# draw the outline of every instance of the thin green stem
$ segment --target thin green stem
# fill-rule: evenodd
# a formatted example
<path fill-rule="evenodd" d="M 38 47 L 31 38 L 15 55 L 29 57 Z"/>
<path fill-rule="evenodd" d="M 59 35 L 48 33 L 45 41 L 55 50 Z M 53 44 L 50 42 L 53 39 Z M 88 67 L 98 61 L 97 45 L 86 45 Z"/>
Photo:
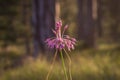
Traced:
<path fill-rule="evenodd" d="M 53 66 L 55 62 L 55 60 L 57 56 L 58 51 L 57 49 L 53 58 L 52 65 L 51 63 L 50 69 L 46 77 L 46 80 L 48 80 L 50 74 L 52 70 Z"/>
<path fill-rule="evenodd" d="M 63 68 L 66 79 L 67 80 L 68 80 L 67 72 L 66 69 L 64 60 L 63 55 L 61 50 L 60 52 L 62 63 Z"/>
<path fill-rule="evenodd" d="M 69 55 L 65 49 L 63 49 L 67 56 L 69 61 L 69 72 L 70 80 L 72 80 L 71 69 L 71 65 L 72 63 L 70 55 Z"/>

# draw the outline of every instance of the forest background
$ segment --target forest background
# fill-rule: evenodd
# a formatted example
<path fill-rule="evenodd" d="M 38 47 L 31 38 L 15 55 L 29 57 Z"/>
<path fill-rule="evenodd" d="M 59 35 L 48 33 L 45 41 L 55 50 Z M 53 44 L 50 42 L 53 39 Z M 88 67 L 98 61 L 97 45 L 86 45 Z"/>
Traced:
<path fill-rule="evenodd" d="M 72 74 L 73 80 L 120 80 L 120 4 L 119 6 L 120 0 L 0 0 L 0 80 L 45 80 L 50 65 L 54 54 L 53 55 L 54 50 L 48 49 L 45 43 L 46 39 L 54 35 L 52 32 L 55 26 L 55 22 L 60 19 L 63 21 L 63 25 L 68 24 L 69 27 L 65 34 L 69 34 L 71 36 L 76 38 L 77 42 L 75 48 L 75 50 L 70 52 L 72 59 Z M 58 60 L 54 66 L 54 68 L 51 74 L 50 80 L 64 80 L 64 76 L 61 70 L 61 64 Z M 58 58 L 59 60 L 59 55 Z"/>

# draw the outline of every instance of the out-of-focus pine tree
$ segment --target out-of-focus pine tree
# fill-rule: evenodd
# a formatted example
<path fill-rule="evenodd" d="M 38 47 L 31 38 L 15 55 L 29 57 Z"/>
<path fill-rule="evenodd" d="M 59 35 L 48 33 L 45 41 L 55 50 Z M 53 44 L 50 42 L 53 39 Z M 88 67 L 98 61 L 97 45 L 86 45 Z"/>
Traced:
<path fill-rule="evenodd" d="M 83 40 L 84 43 L 86 47 L 95 47 L 95 30 L 93 16 L 93 2 L 92 1 L 94 0 L 78 0 L 78 6 L 79 4 L 78 8 L 79 6 L 78 22 L 78 27 L 79 25 L 78 29 L 78 33 L 81 35 L 78 35 L 79 40 Z"/>
<path fill-rule="evenodd" d="M 22 0 L 17 1 L 15 0 L 0 0 L 0 6 L 1 4 L 0 9 L 0 45 L 5 48 L 7 48 L 8 45 L 22 43 L 23 45 L 24 41 L 24 36 L 30 36 L 31 32 L 26 30 L 26 29 L 23 22 L 23 14 L 22 16 L 23 11 L 21 5 L 22 7 L 21 2 Z M 31 7 L 29 4 L 29 8 Z M 30 2 L 29 0 L 28 2 Z M 30 12 L 29 14 L 31 14 Z"/>
<path fill-rule="evenodd" d="M 34 33 L 33 31 L 34 35 L 34 44 L 33 42 L 34 46 L 34 54 L 32 54 L 36 57 L 38 54 L 40 50 L 43 54 L 46 50 L 45 44 L 45 40 L 49 37 L 54 35 L 53 34 L 51 30 L 54 26 L 55 24 L 55 0 L 32 0 L 32 11 L 33 9 L 32 14 L 32 19 L 33 27 Z"/>
<path fill-rule="evenodd" d="M 15 30 L 14 21 L 16 17 L 14 16 L 17 16 L 17 7 L 16 7 L 18 3 L 18 1 L 14 0 L 0 0 L 0 40 L 3 44 L 2 45 L 3 47 L 7 47 L 7 45 L 15 42 L 17 37 L 17 36 L 16 32 L 17 33 Z"/>

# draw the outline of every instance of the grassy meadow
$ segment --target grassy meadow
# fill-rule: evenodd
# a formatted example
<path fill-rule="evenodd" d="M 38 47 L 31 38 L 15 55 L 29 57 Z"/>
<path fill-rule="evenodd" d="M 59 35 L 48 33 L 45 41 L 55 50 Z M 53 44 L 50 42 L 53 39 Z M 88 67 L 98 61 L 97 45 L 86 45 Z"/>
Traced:
<path fill-rule="evenodd" d="M 98 48 L 97 50 L 88 49 L 80 50 L 76 50 L 69 53 L 71 53 L 72 63 L 72 76 L 73 80 L 120 80 L 120 46 L 117 44 L 101 44 Z M 46 75 L 50 68 L 51 63 L 51 59 L 48 61 L 45 57 L 41 56 L 36 59 L 34 59 L 30 57 L 24 57 L 24 59 L 22 63 L 19 63 L 19 59 L 21 59 L 24 54 L 21 54 L 20 52 L 24 48 L 20 48 L 12 47 L 11 52 L 7 53 L 0 52 L 0 80 L 45 80 Z M 57 60 L 50 75 L 49 80 L 65 80 L 64 71 L 63 73 L 62 66 L 60 60 Z M 14 67 L 14 64 L 18 66 Z M 20 64 L 17 64 L 18 63 Z"/>

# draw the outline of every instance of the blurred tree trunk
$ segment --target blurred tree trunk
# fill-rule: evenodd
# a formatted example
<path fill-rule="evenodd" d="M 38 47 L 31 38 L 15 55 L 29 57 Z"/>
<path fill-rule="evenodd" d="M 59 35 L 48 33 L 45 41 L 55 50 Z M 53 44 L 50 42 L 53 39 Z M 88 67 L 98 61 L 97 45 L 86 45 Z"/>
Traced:
<path fill-rule="evenodd" d="M 119 29 L 120 25 L 120 4 L 119 6 L 120 0 L 114 0 L 116 1 L 111 1 L 109 2 L 110 14 L 111 19 L 112 19 L 110 27 L 111 31 L 111 34 L 112 40 L 116 42 L 119 41 L 120 37 L 119 33 L 120 31 L 120 27 Z"/>
<path fill-rule="evenodd" d="M 55 16 L 56 22 L 58 18 L 59 20 L 60 17 L 60 12 L 61 14 L 60 9 L 61 6 L 60 5 L 60 0 L 56 0 L 55 5 Z"/>
<path fill-rule="evenodd" d="M 78 28 L 79 26 L 78 33 L 78 38 L 79 40 L 83 40 L 84 38 L 84 34 L 81 33 L 85 33 L 84 32 L 83 28 L 84 30 L 83 25 L 83 21 L 84 19 L 83 16 L 84 18 L 83 13 L 83 0 L 78 0 L 78 5 L 79 9 L 78 14 L 78 26 L 79 24 Z"/>
<path fill-rule="evenodd" d="M 52 29 L 54 28 L 55 22 L 55 0 L 46 0 L 44 4 L 45 11 L 44 16 L 45 22 L 44 23 L 45 27 L 43 27 L 43 31 L 42 29 L 43 33 L 42 37 L 44 38 L 42 38 L 44 42 L 46 38 L 54 36 L 53 35 Z"/>
<path fill-rule="evenodd" d="M 29 8 L 29 2 L 31 1 L 27 0 L 23 0 L 25 1 L 22 0 L 22 5 L 23 19 L 22 17 L 23 24 L 25 27 L 25 31 L 27 32 L 24 36 L 26 49 L 26 53 L 28 56 L 31 52 L 30 45 L 30 38 L 27 34 L 31 33 L 30 32 L 30 25 L 28 24 L 30 24 L 29 20 L 30 20 L 29 16 L 30 18 L 29 11 L 30 13 Z"/>
<path fill-rule="evenodd" d="M 86 31 L 85 34 L 85 41 L 87 46 L 90 47 L 95 47 L 95 29 L 94 25 L 93 16 L 92 7 L 93 9 L 92 4 L 92 0 L 87 0 L 87 7 L 86 11 L 87 9 L 86 13 L 87 11 L 85 22 L 85 26 L 84 26 L 86 30 L 84 31 Z"/>
<path fill-rule="evenodd" d="M 53 35 L 51 30 L 52 28 L 53 26 L 54 28 L 54 24 L 55 20 L 54 22 L 55 17 L 54 19 L 55 13 L 55 1 L 53 0 L 33 0 L 33 4 L 32 8 L 33 6 L 33 11 L 32 18 L 34 30 L 34 54 L 32 55 L 37 56 L 39 52 L 39 51 L 43 53 L 42 54 L 46 51 L 45 42 L 43 41 L 47 40 L 45 39 Z"/>
<path fill-rule="evenodd" d="M 82 19 L 78 21 L 82 21 L 78 23 L 82 23 L 78 25 L 80 25 L 79 29 L 80 31 L 79 30 L 80 34 L 79 32 L 80 35 L 79 36 L 80 40 L 83 40 L 87 48 L 88 47 L 95 47 L 95 28 L 93 22 L 94 24 L 93 18 L 93 14 L 92 7 L 93 9 L 92 4 L 93 3 L 92 0 L 84 0 L 82 4 L 82 0 L 81 3 L 79 2 L 81 4 L 78 4 L 82 6 L 79 6 L 79 11 L 81 11 L 79 14 L 79 19 Z M 81 5 L 84 4 L 83 6 Z"/>
<path fill-rule="evenodd" d="M 102 21 L 102 0 L 97 0 L 97 26 L 98 36 L 101 37 L 102 37 L 102 32 L 103 34 L 101 19 Z"/>

